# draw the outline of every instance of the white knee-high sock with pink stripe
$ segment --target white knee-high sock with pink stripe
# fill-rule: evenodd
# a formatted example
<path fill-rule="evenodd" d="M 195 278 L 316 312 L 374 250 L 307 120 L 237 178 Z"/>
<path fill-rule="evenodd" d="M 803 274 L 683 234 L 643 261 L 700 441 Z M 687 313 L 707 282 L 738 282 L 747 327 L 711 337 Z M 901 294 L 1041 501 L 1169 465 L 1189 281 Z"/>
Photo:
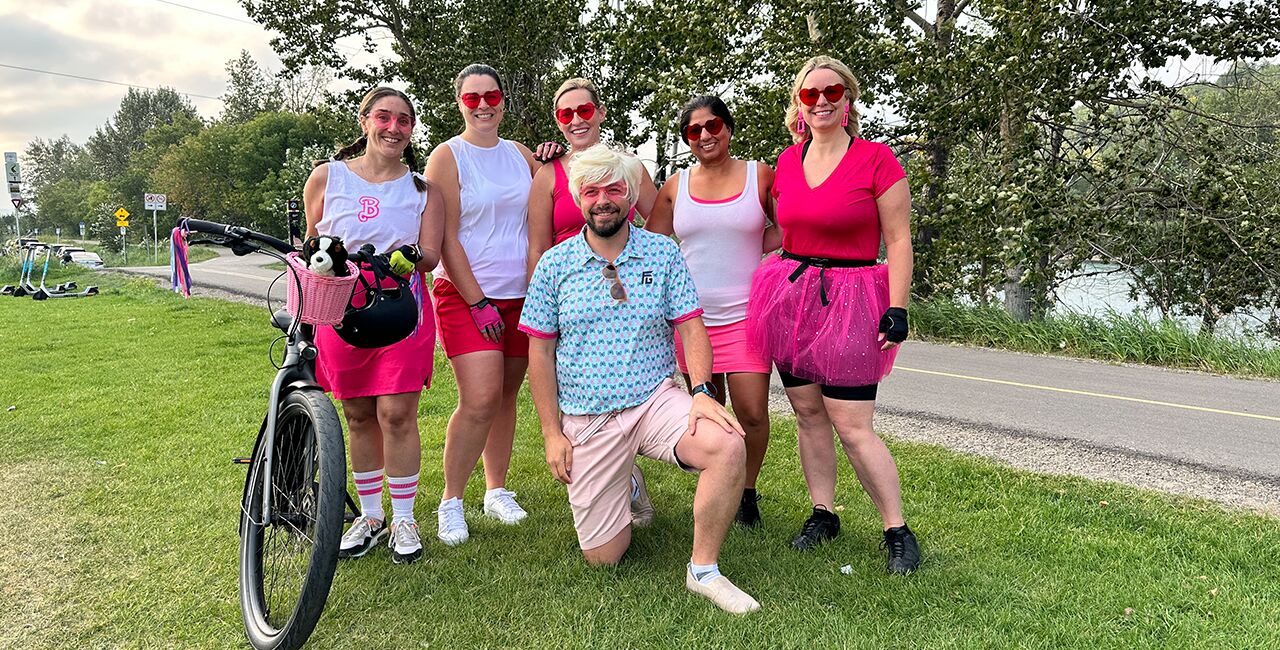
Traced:
<path fill-rule="evenodd" d="M 353 477 L 359 500 L 362 515 L 376 519 L 380 521 L 386 521 L 382 501 L 384 470 L 381 468 L 365 472 L 353 472 Z"/>
<path fill-rule="evenodd" d="M 404 477 L 386 477 L 392 501 L 392 519 L 393 523 L 406 520 L 414 521 L 413 511 L 417 490 L 419 473 Z"/>

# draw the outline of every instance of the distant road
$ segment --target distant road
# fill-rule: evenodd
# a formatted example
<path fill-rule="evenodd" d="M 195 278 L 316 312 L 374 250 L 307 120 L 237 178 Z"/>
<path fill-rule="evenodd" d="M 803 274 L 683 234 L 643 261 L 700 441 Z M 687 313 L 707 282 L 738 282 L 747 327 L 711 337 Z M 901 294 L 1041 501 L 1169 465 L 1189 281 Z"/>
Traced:
<path fill-rule="evenodd" d="M 908 341 L 898 356 L 897 367 L 879 390 L 879 409 L 887 414 L 949 421 L 979 429 L 997 429 L 1045 440 L 1067 440 L 1097 448 L 1210 469 L 1232 475 L 1280 482 L 1280 382 L 1241 379 L 1143 366 L 1117 365 L 1074 359 Z M 280 272 L 261 267 L 275 260 L 259 254 L 240 258 L 220 249 L 220 257 L 190 266 L 196 295 L 207 287 L 248 297 L 262 297 Z M 136 267 L 121 270 L 168 279 L 168 267 Z M 285 287 L 278 282 L 271 300 L 283 302 Z M 775 378 L 774 391 L 783 391 Z"/>

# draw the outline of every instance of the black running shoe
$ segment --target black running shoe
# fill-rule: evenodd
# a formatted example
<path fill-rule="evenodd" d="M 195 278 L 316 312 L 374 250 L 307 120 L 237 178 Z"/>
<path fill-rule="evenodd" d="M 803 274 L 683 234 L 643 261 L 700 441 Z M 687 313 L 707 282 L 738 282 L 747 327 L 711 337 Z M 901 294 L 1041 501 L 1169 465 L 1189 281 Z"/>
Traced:
<path fill-rule="evenodd" d="M 761 523 L 761 518 L 758 505 L 759 497 L 755 489 L 751 488 L 744 489 L 739 508 L 736 515 L 736 522 L 740 525 L 747 527 L 758 527 Z"/>
<path fill-rule="evenodd" d="M 811 515 L 804 524 L 801 531 L 791 542 L 792 547 L 798 550 L 810 550 L 826 541 L 835 538 L 839 533 L 840 527 L 839 516 L 823 508 L 815 507 Z"/>
<path fill-rule="evenodd" d="M 884 541 L 882 546 L 888 550 L 888 572 L 892 574 L 909 574 L 917 569 L 921 561 L 920 551 L 915 536 L 911 530 L 905 525 L 884 531 Z"/>

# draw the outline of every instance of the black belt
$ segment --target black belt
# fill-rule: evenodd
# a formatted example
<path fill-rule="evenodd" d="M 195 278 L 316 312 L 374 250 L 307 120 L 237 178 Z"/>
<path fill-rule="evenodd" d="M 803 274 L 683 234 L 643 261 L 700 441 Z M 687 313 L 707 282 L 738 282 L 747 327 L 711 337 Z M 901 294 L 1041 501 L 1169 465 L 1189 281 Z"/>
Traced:
<path fill-rule="evenodd" d="M 830 305 L 825 288 L 825 269 L 830 268 L 846 268 L 867 267 L 877 265 L 877 260 L 842 259 L 822 258 L 798 255 L 782 250 L 779 254 L 782 258 L 800 262 L 799 266 L 787 278 L 792 283 L 796 282 L 808 267 L 816 267 L 820 269 L 819 279 L 821 303 L 824 307 Z"/>

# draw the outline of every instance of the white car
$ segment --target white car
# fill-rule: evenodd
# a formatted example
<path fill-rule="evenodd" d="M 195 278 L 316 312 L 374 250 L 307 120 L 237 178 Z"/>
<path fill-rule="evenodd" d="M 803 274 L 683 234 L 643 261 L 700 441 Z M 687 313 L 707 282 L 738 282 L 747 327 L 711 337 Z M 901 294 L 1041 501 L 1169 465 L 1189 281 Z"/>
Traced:
<path fill-rule="evenodd" d="M 87 268 L 94 269 L 103 268 L 104 264 L 100 256 L 96 253 L 84 251 L 70 252 L 70 263 L 79 265 Z"/>

